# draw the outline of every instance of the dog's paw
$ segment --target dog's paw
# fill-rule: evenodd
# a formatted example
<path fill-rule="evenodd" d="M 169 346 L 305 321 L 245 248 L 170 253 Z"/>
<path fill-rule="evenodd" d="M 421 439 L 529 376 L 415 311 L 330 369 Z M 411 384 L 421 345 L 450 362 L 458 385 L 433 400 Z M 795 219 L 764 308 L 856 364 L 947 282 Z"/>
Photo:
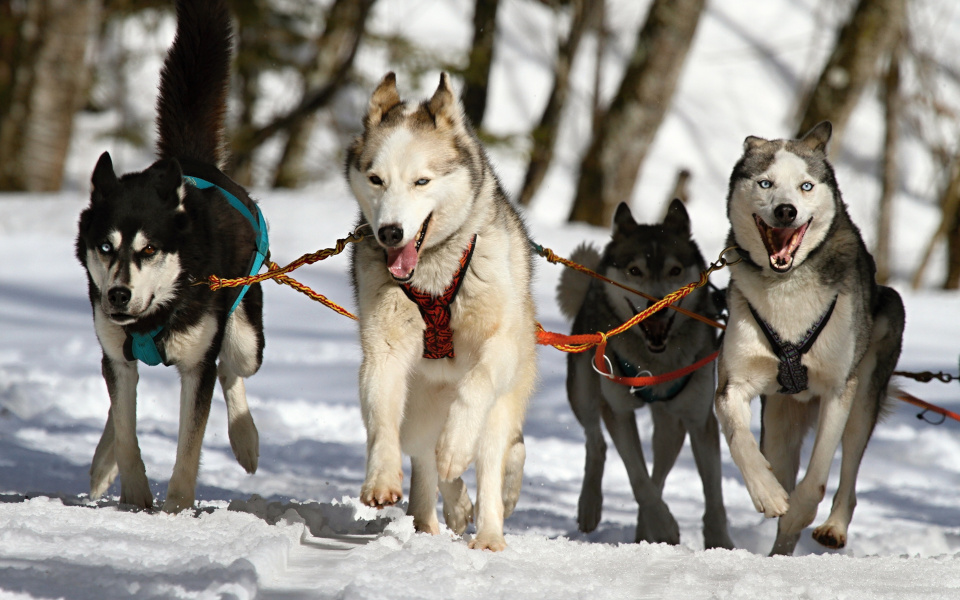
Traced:
<path fill-rule="evenodd" d="M 140 476 L 134 475 L 129 475 L 121 476 L 121 491 L 119 503 L 137 509 L 151 509 L 153 506 L 153 499 L 145 473 Z"/>
<path fill-rule="evenodd" d="M 636 542 L 645 541 L 651 543 L 663 543 L 673 545 L 678 545 L 680 541 L 679 526 L 664 502 L 660 501 L 640 509 L 636 534 Z"/>
<path fill-rule="evenodd" d="M 487 532 L 480 532 L 469 542 L 468 546 L 470 549 L 485 550 L 489 550 L 495 552 L 503 551 L 507 546 L 505 539 L 502 533 L 498 532 L 493 533 Z"/>
<path fill-rule="evenodd" d="M 441 491 L 443 498 L 443 513 L 446 526 L 458 535 L 462 535 L 473 518 L 474 507 L 463 481 L 458 479 L 454 481 L 441 486 Z"/>
<path fill-rule="evenodd" d="M 379 508 L 394 505 L 402 499 L 402 472 L 392 475 L 379 472 L 365 480 L 361 488 L 360 499 L 362 503 L 368 506 Z"/>
<path fill-rule="evenodd" d="M 248 412 L 237 417 L 228 427 L 228 434 L 232 450 L 238 462 L 248 473 L 252 474 L 256 472 L 258 466 L 259 450 L 259 439 L 258 432 L 252 417 Z"/>
<path fill-rule="evenodd" d="M 188 498 L 186 495 L 178 494 L 175 492 L 169 492 L 162 506 L 162 511 L 171 514 L 177 514 L 184 510 L 193 507 L 194 499 L 191 494 Z"/>
<path fill-rule="evenodd" d="M 442 433 L 436 447 L 436 454 L 438 473 L 439 478 L 444 481 L 451 481 L 459 477 L 464 473 L 475 458 L 474 453 L 478 434 L 454 428 L 447 427 Z"/>
<path fill-rule="evenodd" d="M 827 522 L 815 529 L 812 533 L 813 539 L 823 546 L 833 549 L 840 549 L 844 548 L 846 544 L 847 534 L 846 528 L 841 527 L 838 525 Z"/>
<path fill-rule="evenodd" d="M 766 469 L 761 470 L 752 478 L 744 477 L 751 498 L 757 511 L 763 513 L 765 517 L 770 518 L 783 516 L 789 510 L 789 496 L 773 474 L 768 465 Z"/>
<path fill-rule="evenodd" d="M 578 529 L 582 532 L 589 533 L 595 530 L 601 519 L 603 497 L 599 490 L 593 491 L 584 489 L 581 493 L 578 503 L 578 513 L 577 517 Z"/>

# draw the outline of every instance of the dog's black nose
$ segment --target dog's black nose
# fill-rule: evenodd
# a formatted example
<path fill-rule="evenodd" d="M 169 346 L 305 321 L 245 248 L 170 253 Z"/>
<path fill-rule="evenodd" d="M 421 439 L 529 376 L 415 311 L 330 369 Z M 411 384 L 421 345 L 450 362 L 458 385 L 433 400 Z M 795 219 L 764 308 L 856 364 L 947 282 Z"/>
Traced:
<path fill-rule="evenodd" d="M 781 224 L 786 225 L 790 224 L 796 219 L 797 213 L 795 206 L 788 204 L 780 204 L 774 208 L 774 214 Z"/>
<path fill-rule="evenodd" d="M 389 246 L 395 246 L 401 242 L 404 235 L 403 230 L 400 226 L 394 225 L 387 225 L 380 228 L 378 232 L 378 237 L 382 244 Z"/>
<path fill-rule="evenodd" d="M 131 298 L 131 291 L 125 287 L 113 287 L 108 292 L 108 299 L 111 305 L 116 308 L 123 308 L 128 304 Z"/>

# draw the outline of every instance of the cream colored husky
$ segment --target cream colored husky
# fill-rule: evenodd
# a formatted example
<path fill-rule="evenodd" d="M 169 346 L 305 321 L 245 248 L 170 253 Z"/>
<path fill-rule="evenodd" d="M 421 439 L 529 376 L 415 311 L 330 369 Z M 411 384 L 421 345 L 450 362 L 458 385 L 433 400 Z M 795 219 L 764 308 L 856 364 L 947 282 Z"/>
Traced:
<path fill-rule="evenodd" d="M 348 150 L 345 174 L 361 209 L 360 221 L 375 234 L 355 246 L 351 260 L 363 355 L 359 379 L 361 409 L 367 432 L 367 466 L 360 500 L 371 506 L 393 505 L 402 498 L 402 451 L 411 456 L 409 512 L 418 531 L 438 533 L 437 488 L 443 495 L 445 523 L 459 535 L 474 517 L 474 508 L 460 475 L 475 462 L 477 479 L 476 534 L 469 547 L 501 551 L 504 547 L 503 522 L 518 502 L 525 456 L 522 427 L 527 402 L 535 384 L 536 336 L 534 308 L 530 286 L 532 251 L 523 223 L 507 198 L 444 73 L 432 98 L 416 105 L 400 101 L 394 73 L 388 73 L 371 96 L 363 132 Z"/>

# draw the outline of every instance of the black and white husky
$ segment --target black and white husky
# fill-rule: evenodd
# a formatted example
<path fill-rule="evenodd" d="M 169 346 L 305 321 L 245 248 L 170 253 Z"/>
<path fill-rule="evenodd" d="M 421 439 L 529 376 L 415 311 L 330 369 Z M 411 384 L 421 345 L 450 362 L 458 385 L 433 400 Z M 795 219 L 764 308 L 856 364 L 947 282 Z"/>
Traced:
<path fill-rule="evenodd" d="M 755 508 L 768 517 L 780 517 L 773 554 L 792 554 L 802 530 L 814 521 L 835 452 L 842 441 L 842 461 L 839 485 L 829 518 L 812 533 L 823 546 L 843 548 L 855 504 L 855 482 L 863 453 L 887 398 L 887 386 L 900 352 L 905 315 L 900 297 L 892 288 L 876 285 L 874 263 L 847 211 L 825 151 L 833 128 L 825 121 L 798 140 L 769 140 L 747 136 L 743 155 L 734 168 L 729 184 L 728 215 L 731 225 L 728 245 L 737 245 L 743 260 L 732 266 L 728 292 L 729 322 L 720 353 L 716 410 L 734 461 L 740 469 Z M 812 425 L 816 431 L 809 466 L 797 484 L 802 439 Z M 750 401 L 758 395 L 762 402 L 762 427 L 759 447 L 750 430 Z"/>
<path fill-rule="evenodd" d="M 636 389 L 600 376 L 593 367 L 593 352 L 568 355 L 567 388 L 569 402 L 586 435 L 585 473 L 578 508 L 578 526 L 584 532 L 594 531 L 600 520 L 602 505 L 601 483 L 607 448 L 601 428 L 602 420 L 624 462 L 639 510 L 635 541 L 679 544 L 679 527 L 662 498 L 662 488 L 688 433 L 705 494 L 703 529 L 705 548 L 732 548 L 721 490 L 720 432 L 712 409 L 715 380 L 712 364 L 672 381 Z M 612 238 L 601 253 L 589 245 L 580 246 L 570 258 L 617 282 L 661 297 L 697 279 L 706 264 L 691 234 L 689 217 L 681 201 L 674 199 L 662 224 L 637 224 L 625 203 L 615 213 Z M 610 341 L 606 353 L 613 375 L 634 379 L 645 371 L 659 376 L 690 366 L 717 351 L 719 333 L 709 325 L 664 308 Z M 563 271 L 556 295 L 562 312 L 573 320 L 573 335 L 610 330 L 649 306 L 630 292 L 572 270 Z M 647 468 L 637 428 L 635 410 L 649 405 L 654 426 L 652 477 Z M 683 308 L 714 317 L 720 312 L 713 294 L 702 286 L 681 301 Z"/>
<path fill-rule="evenodd" d="M 259 210 L 247 193 L 218 169 L 223 159 L 223 127 L 231 53 L 231 18 L 223 0 L 177 1 L 177 32 L 162 69 L 158 104 L 159 160 L 143 171 L 116 176 L 109 153 L 102 154 L 92 175 L 91 202 L 81 215 L 76 245 L 77 257 L 86 269 L 95 327 L 103 351 L 102 368 L 112 406 L 91 466 L 91 498 L 102 496 L 120 472 L 120 504 L 150 509 L 153 500 L 135 432 L 138 363 L 176 365 L 181 377 L 180 416 L 177 456 L 162 510 L 174 513 L 193 505 L 201 447 L 215 382 L 219 378 L 227 404 L 231 445 L 239 463 L 251 474 L 258 466 L 258 434 L 247 405 L 243 379 L 259 370 L 263 353 L 262 294 L 258 283 L 243 291 L 213 292 L 203 283 L 207 276 L 239 277 L 257 271 L 266 254 L 266 228 Z"/>

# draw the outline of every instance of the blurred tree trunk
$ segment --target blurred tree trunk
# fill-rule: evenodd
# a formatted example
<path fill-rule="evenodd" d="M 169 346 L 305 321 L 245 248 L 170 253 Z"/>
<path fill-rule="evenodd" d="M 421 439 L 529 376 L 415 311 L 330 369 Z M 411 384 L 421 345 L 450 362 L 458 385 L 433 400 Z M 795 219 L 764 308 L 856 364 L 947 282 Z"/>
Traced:
<path fill-rule="evenodd" d="M 911 282 L 912 289 L 917 289 L 921 287 L 924 273 L 935 248 L 941 236 L 946 236 L 948 248 L 948 263 L 947 276 L 943 285 L 944 289 L 955 289 L 960 283 L 960 151 L 953 156 L 948 169 L 949 176 L 941 197 L 941 221 L 937 229 L 930 238 Z"/>
<path fill-rule="evenodd" d="M 886 75 L 884 79 L 883 96 L 885 127 L 885 134 L 881 172 L 881 193 L 877 209 L 877 231 L 876 244 L 873 252 L 876 265 L 876 278 L 878 283 L 885 284 L 891 276 L 890 256 L 890 248 L 892 200 L 899 184 L 897 155 L 899 132 L 898 122 L 902 111 L 902 102 L 900 88 L 900 44 L 898 40 L 894 45 Z"/>
<path fill-rule="evenodd" d="M 329 103 L 340 89 L 346 84 L 358 48 L 366 18 L 375 0 L 355 0 L 341 3 L 335 20 L 331 6 L 331 18 L 317 45 L 323 44 L 334 56 L 331 64 L 317 69 L 318 74 L 322 69 L 329 75 L 314 87 L 307 87 L 298 105 L 285 114 L 277 116 L 265 125 L 259 126 L 253 122 L 254 107 L 258 100 L 260 74 L 280 64 L 289 65 L 289 52 L 304 41 L 295 28 L 278 29 L 270 12 L 270 5 L 257 3 L 237 3 L 236 12 L 240 23 L 236 70 L 241 83 L 241 115 L 235 131 L 231 137 L 231 156 L 230 175 L 243 185 L 251 184 L 251 165 L 254 153 L 266 141 L 281 132 L 293 133 L 304 120 Z M 317 60 L 325 61 L 330 57 L 318 55 Z"/>
<path fill-rule="evenodd" d="M 479 129 L 485 113 L 488 85 L 494 50 L 496 27 L 496 18 L 499 0 L 476 0 L 473 20 L 474 32 L 468 65 L 463 74 L 464 84 L 462 99 L 466 115 L 475 128 Z"/>
<path fill-rule="evenodd" d="M 364 31 L 367 19 L 374 0 L 336 0 L 328 11 L 324 31 L 316 44 L 316 57 L 304 76 L 306 90 L 317 90 L 329 84 L 337 77 L 346 75 L 342 65 L 351 65 Z M 274 187 L 295 188 L 305 184 L 305 175 L 308 170 L 303 163 L 317 115 L 309 112 L 288 126 L 289 136 L 275 174 Z"/>
<path fill-rule="evenodd" d="M 797 137 L 801 136 L 823 120 L 831 120 L 833 127 L 833 137 L 832 148 L 838 149 L 847 122 L 865 87 L 878 78 L 878 67 L 891 52 L 905 26 L 906 16 L 906 0 L 858 0 L 850 20 L 841 28 L 833 51 L 803 107 L 796 132 Z"/>
<path fill-rule="evenodd" d="M 569 219 L 604 226 L 610 225 L 615 208 L 619 202 L 630 200 L 639 170 L 672 99 L 686 55 L 689 49 L 705 4 L 705 0 L 654 0 L 643 26 L 639 32 L 634 52 L 618 91 L 582 160 L 578 185 Z"/>
<path fill-rule="evenodd" d="M 0 121 L 0 190 L 51 191 L 60 189 L 72 132 L 74 115 L 85 103 L 91 71 L 86 61 L 88 45 L 99 25 L 101 0 L 34 0 L 23 3 L 4 0 L 0 4 Z"/>
<path fill-rule="evenodd" d="M 602 14 L 603 0 L 572 0 L 571 5 L 571 24 L 566 40 L 559 44 L 554 72 L 555 77 L 554 84 L 539 123 L 531 133 L 533 143 L 530 160 L 518 201 L 523 205 L 528 205 L 538 190 L 552 161 L 562 114 L 569 91 L 571 69 L 583 34 Z"/>

